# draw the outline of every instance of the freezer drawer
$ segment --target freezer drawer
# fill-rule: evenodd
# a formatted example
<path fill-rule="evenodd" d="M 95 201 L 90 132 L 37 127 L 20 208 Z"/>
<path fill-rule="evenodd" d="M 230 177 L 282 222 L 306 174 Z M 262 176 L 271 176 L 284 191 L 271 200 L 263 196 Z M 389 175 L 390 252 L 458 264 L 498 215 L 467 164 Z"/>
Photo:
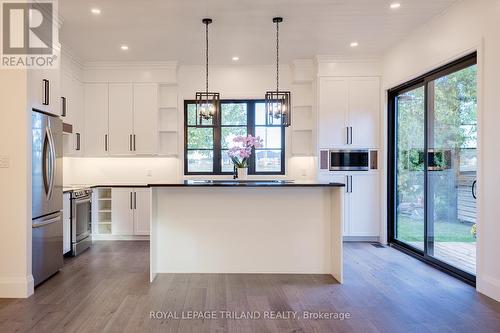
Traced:
<path fill-rule="evenodd" d="M 63 229 L 62 212 L 59 212 L 34 220 L 32 226 L 32 269 L 35 286 L 39 284 L 57 272 L 63 265 Z"/>

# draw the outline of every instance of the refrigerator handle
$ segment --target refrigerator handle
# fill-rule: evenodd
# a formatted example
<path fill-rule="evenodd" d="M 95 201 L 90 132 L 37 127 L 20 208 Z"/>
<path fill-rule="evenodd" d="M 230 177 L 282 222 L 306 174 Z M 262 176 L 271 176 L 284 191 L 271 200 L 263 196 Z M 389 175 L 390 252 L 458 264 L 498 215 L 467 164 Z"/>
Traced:
<path fill-rule="evenodd" d="M 49 126 L 48 128 L 47 126 L 46 133 L 48 140 L 50 152 L 50 156 L 49 158 L 50 162 L 49 181 L 49 187 L 47 195 L 50 200 L 53 191 L 55 178 L 54 176 L 56 172 L 56 157 L 55 146 L 53 136 Z"/>
<path fill-rule="evenodd" d="M 58 215 L 57 217 L 42 221 L 43 222 L 36 222 L 32 224 L 32 227 L 35 228 L 43 227 L 44 226 L 57 222 L 61 220 L 61 215 Z"/>

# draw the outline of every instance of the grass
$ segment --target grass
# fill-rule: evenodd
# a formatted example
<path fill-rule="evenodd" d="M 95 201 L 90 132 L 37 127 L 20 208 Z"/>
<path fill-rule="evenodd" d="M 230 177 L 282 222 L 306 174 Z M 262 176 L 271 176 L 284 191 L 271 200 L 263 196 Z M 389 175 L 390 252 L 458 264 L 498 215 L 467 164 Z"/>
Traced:
<path fill-rule="evenodd" d="M 474 242 L 476 241 L 470 232 L 471 228 L 471 225 L 467 223 L 439 221 L 434 223 L 434 233 L 436 242 Z M 398 216 L 398 223 L 397 238 L 402 241 L 409 242 L 423 242 L 424 228 L 423 221 L 410 218 L 406 216 Z"/>

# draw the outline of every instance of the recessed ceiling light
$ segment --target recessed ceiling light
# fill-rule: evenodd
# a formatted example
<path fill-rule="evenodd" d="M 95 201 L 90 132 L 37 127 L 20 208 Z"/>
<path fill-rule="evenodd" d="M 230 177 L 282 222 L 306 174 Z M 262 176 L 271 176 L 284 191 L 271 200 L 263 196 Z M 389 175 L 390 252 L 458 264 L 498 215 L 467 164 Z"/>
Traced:
<path fill-rule="evenodd" d="M 128 45 L 121 45 L 121 50 L 125 51 L 130 49 L 129 48 Z"/>
<path fill-rule="evenodd" d="M 393 2 L 390 6 L 391 9 L 397 9 L 401 7 L 401 4 L 396 2 L 394 4 Z"/>
<path fill-rule="evenodd" d="M 354 47 L 352 48 L 359 46 L 359 43 L 357 42 L 351 42 L 350 45 L 350 47 Z"/>
<path fill-rule="evenodd" d="M 92 14 L 97 15 L 101 14 L 101 10 L 98 8 L 92 8 L 91 11 Z"/>
<path fill-rule="evenodd" d="M 239 61 L 240 58 L 237 56 L 233 56 L 232 59 L 232 61 L 236 61 L 234 62 Z"/>

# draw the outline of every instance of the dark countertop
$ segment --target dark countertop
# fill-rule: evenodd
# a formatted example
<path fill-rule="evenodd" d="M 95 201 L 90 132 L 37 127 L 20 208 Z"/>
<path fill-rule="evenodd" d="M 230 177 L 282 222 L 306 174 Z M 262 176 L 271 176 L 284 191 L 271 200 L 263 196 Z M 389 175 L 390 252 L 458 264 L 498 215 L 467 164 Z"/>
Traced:
<path fill-rule="evenodd" d="M 264 180 L 248 180 L 244 181 L 224 180 L 215 180 L 211 181 L 197 180 L 187 180 L 179 183 L 169 183 L 163 184 L 159 183 L 149 184 L 149 187 L 343 187 L 346 185 L 342 183 L 326 183 L 310 182 L 288 181 Z"/>
<path fill-rule="evenodd" d="M 120 188 L 118 187 L 136 188 L 159 187 L 343 187 L 346 185 L 342 183 L 326 183 L 310 182 L 281 180 L 248 180 L 240 181 L 228 179 L 226 180 L 186 180 L 178 182 L 166 183 L 152 183 L 148 184 L 142 183 L 141 184 L 135 183 L 123 184 L 125 183 L 113 184 L 93 184 L 79 185 L 63 186 L 63 192 L 70 192 L 76 189 L 88 188 L 109 187 Z"/>

